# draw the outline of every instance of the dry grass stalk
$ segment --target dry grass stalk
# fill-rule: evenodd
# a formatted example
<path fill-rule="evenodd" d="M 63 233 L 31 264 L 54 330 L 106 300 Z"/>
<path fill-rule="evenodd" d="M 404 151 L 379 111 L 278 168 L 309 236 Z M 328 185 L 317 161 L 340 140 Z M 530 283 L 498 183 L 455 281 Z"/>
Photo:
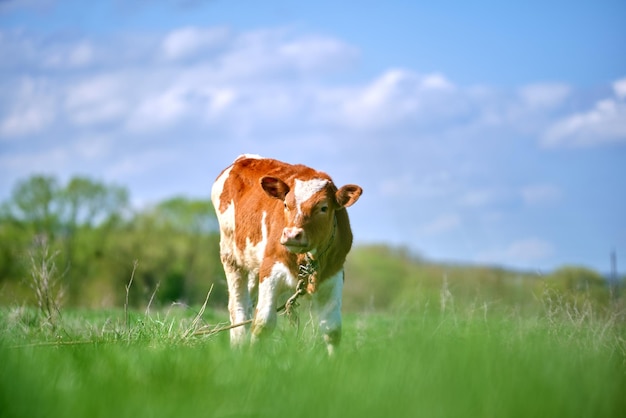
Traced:
<path fill-rule="evenodd" d="M 160 286 L 160 282 L 157 282 L 155 289 L 152 294 L 150 298 L 147 306 L 145 311 L 145 315 L 148 316 L 149 316 L 150 312 L 150 308 L 155 296 L 158 291 Z"/>
<path fill-rule="evenodd" d="M 29 285 L 35 293 L 39 310 L 49 324 L 54 328 L 60 316 L 60 307 L 64 292 L 58 274 L 55 259 L 59 253 L 58 251 L 50 252 L 46 236 L 37 236 L 33 247 L 29 252 L 31 278 Z"/>
<path fill-rule="evenodd" d="M 211 294 L 213 289 L 213 283 L 208 292 L 204 302 L 202 306 L 199 311 L 194 318 L 191 324 L 183 334 L 183 339 L 195 334 L 198 329 L 198 324 L 200 321 L 208 303 Z"/>
<path fill-rule="evenodd" d="M 133 263 L 133 267 L 130 279 L 128 283 L 125 288 L 126 290 L 125 300 L 124 307 L 125 319 L 125 323 L 127 330 L 129 329 L 130 325 L 130 321 L 128 309 L 129 299 L 129 292 L 133 282 L 135 273 L 138 265 L 138 260 L 134 260 Z"/>

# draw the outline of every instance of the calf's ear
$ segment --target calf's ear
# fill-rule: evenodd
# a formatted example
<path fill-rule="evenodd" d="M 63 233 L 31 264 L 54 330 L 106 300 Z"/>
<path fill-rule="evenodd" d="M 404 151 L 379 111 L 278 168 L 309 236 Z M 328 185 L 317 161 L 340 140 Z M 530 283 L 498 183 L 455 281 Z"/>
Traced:
<path fill-rule="evenodd" d="M 362 193 L 362 188 L 357 185 L 349 184 L 340 188 L 336 193 L 336 200 L 340 208 L 347 207 L 351 206 L 358 200 Z"/>
<path fill-rule="evenodd" d="M 261 186 L 267 194 L 271 197 L 279 199 L 284 200 L 286 196 L 290 189 L 288 185 L 283 181 L 275 177 L 265 176 L 260 179 Z"/>

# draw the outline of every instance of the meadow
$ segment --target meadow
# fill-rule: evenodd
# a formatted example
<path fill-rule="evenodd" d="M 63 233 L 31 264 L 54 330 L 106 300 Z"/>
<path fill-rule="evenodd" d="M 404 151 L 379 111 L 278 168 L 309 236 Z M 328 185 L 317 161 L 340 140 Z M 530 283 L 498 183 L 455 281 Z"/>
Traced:
<path fill-rule="evenodd" d="M 551 272 L 526 272 L 497 267 L 433 262 L 405 249 L 382 245 L 354 246 L 345 265 L 343 342 L 337 356 L 329 358 L 314 329 L 306 302 L 299 309 L 299 326 L 281 317 L 277 331 L 263 344 L 232 351 L 227 333 L 195 335 L 197 331 L 226 321 L 227 288 L 219 256 L 219 240 L 211 201 L 173 198 L 137 212 L 130 211 L 126 189 L 77 176 L 64 185 L 54 178 L 35 176 L 18 183 L 10 200 L 0 203 L 0 418 L 75 417 L 398 417 L 622 417 L 626 408 L 626 277 L 613 274 L 611 279 L 579 265 L 563 266 Z M 210 286 L 208 303 L 202 304 Z"/>
<path fill-rule="evenodd" d="M 50 323 L 35 308 L 7 307 L 0 309 L 0 417 L 167 417 L 171 416 L 254 417 L 619 417 L 626 411 L 626 333 L 622 316 L 617 310 L 600 310 L 590 304 L 571 304 L 552 295 L 544 303 L 544 309 L 531 314 L 508 307 L 492 309 L 486 304 L 460 302 L 448 288 L 442 288 L 439 300 L 418 300 L 389 311 L 353 312 L 346 314 L 342 346 L 337 357 L 329 358 L 317 338 L 306 303 L 299 308 L 299 326 L 280 317 L 277 332 L 261 345 L 234 350 L 229 347 L 227 331 L 210 336 L 192 334 L 200 327 L 225 321 L 225 311 L 206 309 L 200 317 L 199 309 L 178 305 L 155 311 L 66 309 Z"/>

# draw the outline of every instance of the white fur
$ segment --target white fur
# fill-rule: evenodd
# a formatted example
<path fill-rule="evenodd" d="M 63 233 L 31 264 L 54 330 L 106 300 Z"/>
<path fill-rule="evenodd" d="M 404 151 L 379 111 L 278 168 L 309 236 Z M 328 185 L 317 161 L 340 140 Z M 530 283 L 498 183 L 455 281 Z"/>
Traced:
<path fill-rule="evenodd" d="M 228 263 L 223 263 L 229 291 L 229 300 L 228 307 L 232 324 L 240 323 L 252 318 L 253 308 L 253 301 L 257 290 L 258 274 L 267 242 L 268 230 L 266 221 L 267 213 L 263 212 L 261 223 L 261 229 L 262 239 L 256 244 L 252 244 L 248 238 L 245 248 L 241 252 L 237 247 L 235 241 L 235 204 L 232 200 L 224 210 L 220 212 L 221 197 L 225 183 L 232 169 L 232 165 L 222 173 L 215 182 L 211 191 L 211 197 L 219 222 L 221 235 L 220 242 L 220 252 L 222 259 L 228 258 L 234 260 L 239 265 L 247 266 L 248 274 L 244 277 L 244 271 L 233 267 Z M 246 339 L 246 328 L 242 327 L 231 328 L 231 344 L 235 346 L 243 344 Z"/>
<path fill-rule="evenodd" d="M 212 187 L 211 194 L 211 199 L 216 212 L 219 212 L 220 201 L 220 197 L 223 191 L 224 185 L 226 181 L 229 176 L 232 169 L 232 165 L 222 172 L 222 173 L 215 181 Z"/>
<path fill-rule="evenodd" d="M 338 273 L 321 283 L 316 293 L 313 294 L 313 305 L 317 313 L 319 320 L 319 329 L 323 335 L 326 343 L 329 354 L 332 355 L 336 348 L 329 337 L 333 333 L 337 332 L 341 333 L 342 321 L 341 316 L 342 296 L 342 292 L 344 280 L 344 271 L 339 271 Z"/>
<path fill-rule="evenodd" d="M 262 282 L 259 284 L 258 299 L 256 310 L 256 315 L 254 319 L 252 341 L 256 341 L 263 332 L 271 331 L 275 327 L 277 318 L 276 307 L 279 294 L 284 287 L 285 283 L 295 283 L 295 279 L 286 265 L 281 262 L 276 262 L 273 266 L 269 275 L 263 278 Z"/>
<path fill-rule="evenodd" d="M 235 160 L 235 162 L 241 159 L 265 159 L 265 158 L 257 154 L 240 154 Z"/>
<path fill-rule="evenodd" d="M 233 246 L 234 244 L 235 218 L 235 205 L 233 199 L 227 206 L 222 213 L 217 210 L 216 209 L 216 213 L 219 221 L 220 229 L 222 236 L 222 240 L 233 240 Z"/>
<path fill-rule="evenodd" d="M 237 324 L 246 321 L 252 317 L 253 305 L 250 292 L 244 280 L 242 279 L 240 270 L 231 270 L 225 263 L 224 267 L 227 280 L 229 295 L 228 309 L 229 311 L 231 324 Z M 242 345 L 246 340 L 246 328 L 241 326 L 230 329 L 230 337 L 231 345 L 236 346 Z"/>
<path fill-rule="evenodd" d="M 264 255 L 268 239 L 268 230 L 266 222 L 267 212 L 263 211 L 261 222 L 261 228 L 262 238 L 257 244 L 253 244 L 248 236 L 246 239 L 246 246 L 243 251 L 243 253 L 239 255 L 238 261 L 248 266 L 248 270 L 255 270 L 257 274 Z"/>
<path fill-rule="evenodd" d="M 324 179 L 313 179 L 304 181 L 297 179 L 295 181 L 294 193 L 298 214 L 298 215 L 302 216 L 302 210 L 301 205 L 312 197 L 316 193 L 324 189 L 328 183 L 328 180 Z"/>
<path fill-rule="evenodd" d="M 223 263 L 225 273 L 227 281 L 229 294 L 229 300 L 228 307 L 230 315 L 231 324 L 244 322 L 252 317 L 253 305 L 251 296 L 250 287 L 246 282 L 242 276 L 242 271 L 236 268 L 232 268 L 230 263 Z M 232 201 L 223 212 L 216 211 L 220 222 L 221 235 L 220 242 L 220 253 L 222 260 L 230 258 L 240 262 L 242 255 L 236 248 L 234 231 L 235 221 L 235 205 Z M 231 340 L 231 344 L 234 346 L 242 345 L 246 339 L 246 328 L 242 327 L 237 327 L 230 330 Z"/>

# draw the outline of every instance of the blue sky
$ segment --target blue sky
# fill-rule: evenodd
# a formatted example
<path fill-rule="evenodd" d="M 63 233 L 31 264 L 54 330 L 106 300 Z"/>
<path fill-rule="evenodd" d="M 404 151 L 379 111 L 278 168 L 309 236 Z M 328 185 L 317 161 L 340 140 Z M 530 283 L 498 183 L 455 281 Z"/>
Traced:
<path fill-rule="evenodd" d="M 428 2 L 320 1 L 314 2 L 231 0 L 108 1 L 0 0 L 0 199 L 7 199 L 16 180 L 38 173 L 54 174 L 64 181 L 77 173 L 127 186 L 137 207 L 176 195 L 208 198 L 213 178 L 239 154 L 249 152 L 310 165 L 328 172 L 339 183 L 360 183 L 365 194 L 350 211 L 357 242 L 402 245 L 431 259 L 492 264 L 542 271 L 573 263 L 608 272 L 610 250 L 617 250 L 618 266 L 626 266 L 626 79 L 626 4 L 622 1 Z"/>

